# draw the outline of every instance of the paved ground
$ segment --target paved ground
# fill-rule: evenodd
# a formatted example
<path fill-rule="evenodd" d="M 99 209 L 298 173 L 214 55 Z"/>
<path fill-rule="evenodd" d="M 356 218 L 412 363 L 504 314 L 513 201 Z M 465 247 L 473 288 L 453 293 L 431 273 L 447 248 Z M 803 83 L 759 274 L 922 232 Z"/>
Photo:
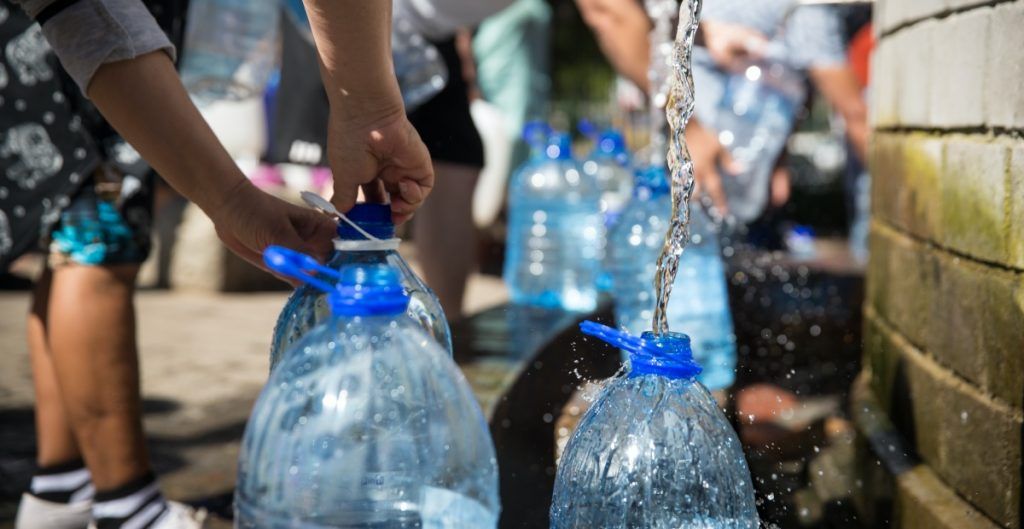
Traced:
<path fill-rule="evenodd" d="M 139 294 L 139 334 L 146 415 L 145 422 L 158 472 L 169 498 L 205 503 L 215 510 L 226 506 L 227 496 L 233 486 L 238 443 L 248 412 L 266 376 L 268 347 L 272 326 L 287 293 L 216 295 L 150 291 Z M 30 469 L 34 439 L 31 423 L 32 389 L 23 326 L 29 295 L 23 292 L 0 293 L 0 528 L 9 527 L 14 507 L 12 502 Z M 505 301 L 506 295 L 499 279 L 477 276 L 471 280 L 466 309 L 473 311 Z M 212 527 L 230 527 L 228 523 L 218 520 Z"/>

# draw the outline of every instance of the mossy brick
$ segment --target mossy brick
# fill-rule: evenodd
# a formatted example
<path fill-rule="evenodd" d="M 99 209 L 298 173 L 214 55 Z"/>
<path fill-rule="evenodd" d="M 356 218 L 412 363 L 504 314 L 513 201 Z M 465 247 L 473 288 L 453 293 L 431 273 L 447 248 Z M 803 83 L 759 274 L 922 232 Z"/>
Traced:
<path fill-rule="evenodd" d="M 999 529 L 999 527 L 978 510 L 958 496 L 955 492 L 940 480 L 930 468 L 920 465 L 896 478 L 896 502 L 895 527 L 902 529 Z"/>
<path fill-rule="evenodd" d="M 997 127 L 1014 128 L 1024 128 L 1024 90 L 1020 90 L 1024 83 L 1024 63 L 1020 55 L 1024 46 L 1024 2 L 1019 1 L 995 6 L 991 14 L 988 42 L 988 58 L 986 66 L 985 88 L 986 92 L 986 120 L 989 125 Z"/>
<path fill-rule="evenodd" d="M 930 70 L 936 82 L 930 83 L 930 125 L 941 127 L 957 127 L 982 125 L 984 121 L 985 86 L 983 81 L 985 74 L 990 8 L 981 8 L 953 15 L 939 21 L 931 34 Z M 911 56 L 903 60 L 915 60 Z"/>
<path fill-rule="evenodd" d="M 874 306 L 881 316 L 914 344 L 921 345 L 925 343 L 931 331 L 931 309 L 936 291 L 934 253 L 904 234 L 881 223 L 876 223 L 873 229 L 872 249 L 881 248 L 884 261 L 871 264 L 870 274 L 884 275 L 883 284 L 872 287 Z"/>
<path fill-rule="evenodd" d="M 1009 220 L 1009 228 L 1006 234 L 1008 247 L 1010 255 L 1009 264 L 1017 269 L 1024 270 L 1024 143 L 1018 142 L 1012 150 L 1010 168 L 1008 176 Z M 1024 30 L 1019 32 L 1024 35 Z"/>
<path fill-rule="evenodd" d="M 878 314 L 873 309 L 869 308 L 865 310 L 864 327 L 864 339 L 865 362 L 870 371 L 870 387 L 879 402 L 884 403 L 887 409 L 892 400 L 892 393 L 901 354 L 898 348 L 894 347 L 881 327 Z"/>
<path fill-rule="evenodd" d="M 906 342 L 895 339 L 900 347 L 912 398 L 918 453 L 959 495 L 1004 527 L 1015 529 L 1020 528 L 1022 418 L 1020 412 L 987 396 Z"/>
<path fill-rule="evenodd" d="M 943 168 L 940 181 L 941 203 L 941 229 L 936 238 L 939 244 L 983 260 L 1005 263 L 1009 260 L 1005 234 L 1008 229 L 1005 207 L 1007 199 L 1006 178 L 1008 150 L 1005 143 L 978 136 L 953 136 L 946 142 Z"/>
<path fill-rule="evenodd" d="M 984 392 L 1020 410 L 1024 404 L 1024 308 L 1020 300 L 1024 286 L 1024 278 L 1019 274 L 949 255 L 938 253 L 934 272 L 938 282 L 932 310 L 933 332 L 926 343 L 926 349 L 940 362 Z"/>
<path fill-rule="evenodd" d="M 902 172 L 904 167 L 903 156 L 904 134 L 878 132 L 872 135 L 869 153 L 869 168 L 872 175 L 871 192 L 871 202 L 872 216 L 894 225 L 898 225 L 899 220 L 899 194 L 902 187 Z"/>
<path fill-rule="evenodd" d="M 916 133 L 904 137 L 901 160 L 901 185 L 898 191 L 898 225 L 922 238 L 933 238 L 941 229 L 941 196 L 939 190 L 939 180 L 942 173 L 944 146 L 942 138 Z"/>

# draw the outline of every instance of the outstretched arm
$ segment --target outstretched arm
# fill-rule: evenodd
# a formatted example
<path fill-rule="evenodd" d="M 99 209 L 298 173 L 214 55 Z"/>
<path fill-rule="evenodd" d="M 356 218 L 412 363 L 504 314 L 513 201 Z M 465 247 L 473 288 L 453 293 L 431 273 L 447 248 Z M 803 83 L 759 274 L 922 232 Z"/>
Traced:
<path fill-rule="evenodd" d="M 432 189 L 434 176 L 429 153 L 407 118 L 394 71 L 390 43 L 392 2 L 385 0 L 304 0 L 320 59 L 321 74 L 330 102 L 331 112 L 328 130 L 328 157 L 334 174 L 335 190 L 334 203 L 342 211 L 348 211 L 355 203 L 359 186 L 363 187 L 370 199 L 380 199 L 385 191 L 390 197 L 394 220 L 401 223 L 410 218 Z"/>

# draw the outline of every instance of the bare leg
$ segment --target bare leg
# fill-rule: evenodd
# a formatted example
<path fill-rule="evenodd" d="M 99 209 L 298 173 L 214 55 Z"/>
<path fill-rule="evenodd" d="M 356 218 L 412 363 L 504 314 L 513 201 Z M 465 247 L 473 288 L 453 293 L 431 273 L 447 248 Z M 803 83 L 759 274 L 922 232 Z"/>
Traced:
<path fill-rule="evenodd" d="M 65 410 L 55 371 L 47 338 L 47 315 L 52 274 L 48 269 L 37 283 L 27 323 L 27 334 L 31 360 L 36 401 L 35 419 L 37 435 L 37 464 L 41 467 L 50 467 L 80 459 L 81 455 Z"/>
<path fill-rule="evenodd" d="M 461 318 L 463 298 L 468 277 L 476 263 L 476 230 L 472 216 L 472 198 L 480 168 L 435 161 L 434 167 L 436 177 L 433 192 L 417 213 L 414 225 L 414 236 L 425 280 L 437 295 L 446 314 L 453 321 Z"/>
<path fill-rule="evenodd" d="M 147 474 L 150 470 L 142 429 L 138 358 L 135 341 L 134 282 L 139 267 L 132 265 L 101 267 L 70 265 L 54 269 L 50 295 L 48 336 L 64 406 L 96 488 L 101 491 L 113 489 Z"/>

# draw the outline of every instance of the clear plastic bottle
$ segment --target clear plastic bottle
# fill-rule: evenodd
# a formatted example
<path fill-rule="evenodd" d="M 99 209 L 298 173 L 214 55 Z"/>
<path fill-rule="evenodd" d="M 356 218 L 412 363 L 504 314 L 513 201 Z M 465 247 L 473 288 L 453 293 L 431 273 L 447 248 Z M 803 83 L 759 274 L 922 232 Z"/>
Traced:
<path fill-rule="evenodd" d="M 395 231 L 389 206 L 376 204 L 357 204 L 346 216 L 363 230 L 379 240 L 371 240 L 344 221 L 338 226 L 338 237 L 335 241 L 336 250 L 326 267 L 337 272 L 348 265 L 359 264 L 368 265 L 385 264 L 395 268 L 410 299 L 406 313 L 451 355 L 452 351 L 451 332 L 439 301 L 433 292 L 412 270 L 398 251 L 398 239 L 394 239 Z M 330 315 L 326 295 L 310 285 L 302 285 L 296 289 L 287 301 L 279 316 L 272 340 L 270 360 L 271 370 L 280 362 L 285 351 L 318 324 Z M 333 277 L 322 277 L 329 283 Z"/>
<path fill-rule="evenodd" d="M 749 65 L 740 73 L 729 74 L 713 125 L 717 131 L 720 143 L 727 149 L 743 171 L 723 175 L 722 184 L 728 199 L 730 213 L 742 222 L 750 222 L 760 216 L 768 202 L 769 180 L 775 164 L 790 134 L 806 96 L 805 78 L 782 60 L 765 59 Z"/>
<path fill-rule="evenodd" d="M 408 20 L 396 17 L 393 22 L 392 35 L 392 53 L 396 75 L 398 80 L 406 110 L 411 111 L 431 99 L 445 87 L 449 78 L 449 73 L 444 61 L 436 47 L 414 30 Z"/>
<path fill-rule="evenodd" d="M 277 0 L 190 0 L 181 68 L 182 81 L 194 98 L 201 104 L 223 99 L 236 100 L 257 96 L 262 93 L 275 67 L 279 32 L 280 4 Z"/>
<path fill-rule="evenodd" d="M 593 126 L 586 121 L 580 124 L 581 131 L 593 138 L 594 147 L 582 166 L 584 173 L 592 177 L 598 184 L 602 191 L 601 210 L 604 216 L 606 227 L 610 227 L 631 197 L 634 185 L 630 153 L 623 136 L 618 130 L 610 128 L 598 133 Z"/>
<path fill-rule="evenodd" d="M 702 208 L 691 206 L 691 240 L 681 257 L 668 308 L 669 327 L 687 333 L 693 341 L 693 355 L 704 368 L 699 380 L 708 388 L 715 390 L 730 387 L 735 379 L 736 348 L 725 274 L 719 243 L 710 220 Z M 671 195 L 665 168 L 656 166 L 639 171 L 634 195 L 608 236 L 609 255 L 607 268 L 612 278 L 616 320 L 619 327 L 637 335 L 651 328 L 654 308 L 656 303 L 654 285 L 656 265 L 671 219 Z"/>
<path fill-rule="evenodd" d="M 555 132 L 549 139 L 543 159 L 529 161 L 512 176 L 509 192 L 509 217 L 504 279 L 510 290 L 513 303 L 585 312 L 596 308 L 598 293 L 597 285 L 604 251 L 605 233 L 600 207 L 602 193 L 594 178 L 585 174 L 572 157 L 570 136 Z"/>
<path fill-rule="evenodd" d="M 332 315 L 293 347 L 275 371 L 257 401 L 243 437 L 235 499 L 237 527 L 242 529 L 299 528 L 306 529 L 495 528 L 500 510 L 495 452 L 484 417 L 463 375 L 445 351 L 405 314 L 408 298 L 393 267 L 378 265 L 356 265 L 342 268 L 335 286 L 304 277 L 318 288 L 328 292 Z M 268 266 L 282 274 L 303 277 L 308 269 L 301 259 L 292 263 L 294 252 L 274 247 L 264 253 Z"/>
<path fill-rule="evenodd" d="M 584 332 L 628 351 L 631 357 L 629 373 L 608 382 L 580 422 L 559 462 L 551 511 L 551 529 L 758 529 L 759 523 L 750 474 L 738 438 L 711 394 L 694 378 L 701 368 L 693 361 L 687 335 L 671 333 L 658 338 L 647 332 L 640 338 L 591 322 L 581 325 Z"/>

